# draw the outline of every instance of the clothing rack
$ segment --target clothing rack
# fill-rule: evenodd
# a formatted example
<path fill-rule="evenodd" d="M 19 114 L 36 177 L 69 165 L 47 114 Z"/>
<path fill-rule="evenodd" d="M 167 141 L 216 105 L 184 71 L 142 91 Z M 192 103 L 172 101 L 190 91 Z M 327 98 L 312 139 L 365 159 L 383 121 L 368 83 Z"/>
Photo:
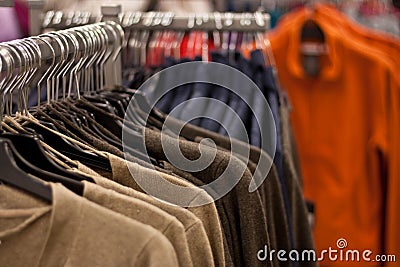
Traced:
<path fill-rule="evenodd" d="M 249 13 L 222 13 L 218 12 L 202 14 L 189 14 L 185 16 L 177 16 L 170 12 L 130 12 L 122 13 L 122 9 L 121 5 L 103 5 L 101 8 L 101 17 L 94 16 L 89 12 L 82 12 L 78 11 L 74 12 L 52 11 L 47 12 L 43 17 L 43 21 L 37 18 L 42 16 L 43 0 L 29 0 L 31 23 L 31 33 L 40 34 L 45 28 L 50 28 L 56 30 L 61 30 L 77 26 L 88 25 L 102 21 L 112 21 L 121 25 L 124 30 L 154 30 L 197 31 L 227 31 L 250 32 L 265 32 L 270 29 L 270 15 L 261 12 Z M 110 86 L 121 83 L 122 65 L 121 57 L 117 56 L 114 62 L 106 64 L 105 68 L 108 75 L 106 81 L 117 81 L 117 83 L 109 84 Z M 110 73 L 116 78 L 111 78 Z"/>
<path fill-rule="evenodd" d="M 122 9 L 121 5 L 103 5 L 101 8 L 101 17 L 94 16 L 89 12 L 73 12 L 51 11 L 47 12 L 44 16 L 43 23 L 39 24 L 41 20 L 31 21 L 31 32 L 41 32 L 43 28 L 48 28 L 60 30 L 77 26 L 86 25 L 100 21 L 112 21 L 120 24 L 124 30 L 169 30 L 184 31 L 188 30 L 217 31 L 261 32 L 265 32 L 270 29 L 270 15 L 261 12 L 236 14 L 234 13 L 221 13 L 217 12 L 205 14 L 190 14 L 186 16 L 177 16 L 170 12 L 130 12 L 122 13 Z M 121 82 L 122 64 L 120 55 L 112 65 L 108 64 L 105 66 L 109 73 L 113 73 L 118 76 L 116 80 Z M 43 0 L 35 0 L 31 3 L 37 2 L 31 6 L 31 17 L 38 17 Z"/>
<path fill-rule="evenodd" d="M 59 63 L 61 60 L 70 58 L 77 55 L 81 57 L 88 58 L 93 56 L 100 51 L 107 51 L 108 57 L 106 64 L 115 64 L 120 54 L 121 46 L 123 38 L 123 29 L 116 23 L 109 21 L 74 28 L 62 31 L 58 31 L 18 40 L 0 44 L 0 71 L 9 74 L 18 69 L 20 73 L 29 70 L 40 69 L 46 64 L 53 62 Z M 119 77 L 113 68 L 105 68 L 104 75 L 105 86 L 113 86 L 120 83 Z M 97 31 L 102 34 L 102 38 L 89 34 L 90 31 Z"/>
<path fill-rule="evenodd" d="M 223 31 L 256 32 L 265 31 L 270 29 L 270 15 L 265 13 L 258 12 L 252 13 L 223 13 L 217 12 L 201 14 L 176 15 L 171 12 L 128 12 L 122 13 L 121 5 L 103 5 L 100 17 L 92 15 L 90 12 L 83 12 L 79 11 L 73 12 L 53 11 L 49 11 L 44 15 L 42 25 L 36 23 L 32 24 L 32 32 L 40 31 L 43 28 L 49 28 L 58 30 L 78 26 L 85 25 L 101 21 L 106 21 L 111 20 L 116 22 L 118 21 L 124 29 L 147 30 L 169 30 L 186 31 L 184 30 Z M 38 10 L 40 5 L 35 5 L 33 10 Z M 43 0 L 35 0 L 35 2 L 39 2 Z"/>
<path fill-rule="evenodd" d="M 259 12 L 251 13 L 220 13 L 218 12 L 202 14 L 190 14 L 186 16 L 176 16 L 171 13 L 147 12 L 148 13 L 135 12 L 131 12 L 123 15 L 121 22 L 124 29 L 132 29 L 143 30 L 147 29 L 152 30 L 161 30 L 165 29 L 182 31 L 187 30 L 212 31 L 227 31 L 254 32 L 265 31 L 270 28 L 270 15 Z"/>

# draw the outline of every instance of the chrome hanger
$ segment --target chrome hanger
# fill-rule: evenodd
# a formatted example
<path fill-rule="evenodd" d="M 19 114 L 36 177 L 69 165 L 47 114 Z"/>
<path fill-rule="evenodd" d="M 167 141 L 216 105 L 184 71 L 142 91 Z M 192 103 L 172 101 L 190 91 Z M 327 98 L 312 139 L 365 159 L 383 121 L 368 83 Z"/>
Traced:
<path fill-rule="evenodd" d="M 104 27 L 96 26 L 94 26 L 98 35 L 99 47 L 97 56 L 93 61 L 91 69 L 92 71 L 92 77 L 95 81 L 96 79 L 96 84 L 93 84 L 93 87 L 94 91 L 97 90 L 101 89 L 99 81 L 99 73 L 100 69 L 99 66 L 107 51 L 108 43 L 109 39 L 105 30 Z M 96 70 L 96 77 L 94 71 L 94 70 Z"/>
<path fill-rule="evenodd" d="M 21 98 L 23 108 L 21 112 L 21 113 L 26 115 L 29 113 L 28 108 L 28 101 L 30 89 L 32 88 L 32 82 L 34 82 L 42 66 L 42 53 L 40 48 L 38 44 L 35 40 L 41 39 L 37 37 L 30 37 L 26 39 L 26 44 L 31 46 L 32 50 L 33 62 L 33 66 L 32 71 L 29 75 L 29 77 L 25 84 L 21 89 L 22 93 L 22 100 Z"/>
<path fill-rule="evenodd" d="M 102 67 L 104 58 L 107 53 L 109 40 L 106 30 L 102 27 L 97 27 L 99 32 L 100 42 L 100 50 L 99 48 L 100 53 L 98 55 L 97 59 L 95 60 L 94 67 L 96 71 L 95 79 L 96 83 L 94 89 L 95 90 L 99 90 L 104 87 L 102 83 L 101 85 L 101 82 L 103 78 L 102 73 L 103 69 Z"/>
<path fill-rule="evenodd" d="M 11 100 L 12 102 L 12 97 L 11 93 L 14 88 L 19 88 L 19 86 L 22 82 L 26 74 L 26 69 L 28 68 L 28 64 L 26 63 L 28 60 L 26 55 L 15 41 L 11 41 L 4 44 L 13 54 L 15 59 L 17 59 L 18 68 L 15 70 L 15 74 L 13 79 L 9 80 L 5 88 L 4 93 L 4 100 L 3 100 L 5 107 L 5 112 L 8 116 L 12 114 L 12 107 Z"/>
<path fill-rule="evenodd" d="M 222 47 L 221 41 L 222 42 L 220 31 L 223 27 L 222 21 L 222 17 L 220 12 L 214 12 L 215 29 L 217 30 L 213 31 L 213 37 L 215 46 L 217 49 L 221 49 Z"/>
<path fill-rule="evenodd" d="M 18 96 L 17 107 L 18 113 L 22 113 L 23 106 L 26 107 L 27 105 L 27 98 L 24 96 L 25 92 L 24 92 L 27 85 L 34 75 L 34 74 L 37 69 L 36 59 L 36 55 L 31 43 L 27 40 L 20 40 L 16 44 L 22 53 L 24 60 L 23 64 L 25 64 L 25 73 L 21 76 L 21 80 L 10 90 L 9 94 L 10 98 L 9 99 L 10 109 L 9 114 L 11 114 L 13 109 L 13 96 L 15 90 Z"/>
<path fill-rule="evenodd" d="M 85 86 L 81 89 L 83 89 L 83 91 L 89 92 L 95 90 L 94 85 L 94 78 L 93 65 L 102 51 L 100 50 L 101 48 L 101 44 L 100 37 L 98 31 L 98 29 L 94 26 L 89 26 L 91 27 L 86 27 L 89 40 L 91 40 L 92 44 L 92 50 L 90 51 L 90 55 L 87 60 L 85 66 L 84 64 L 83 70 L 85 74 Z"/>
<path fill-rule="evenodd" d="M 76 35 L 78 42 L 78 60 L 75 65 L 71 70 L 70 74 L 70 78 L 68 92 L 67 97 L 70 97 L 74 86 L 77 94 L 77 97 L 80 98 L 80 91 L 81 73 L 80 71 L 84 63 L 89 52 L 88 53 L 89 47 L 88 43 L 80 27 L 80 29 L 76 29 L 72 31 L 68 31 L 68 32 Z"/>
<path fill-rule="evenodd" d="M 126 47 L 125 34 L 123 28 L 118 24 L 112 21 L 104 22 L 107 23 L 105 24 L 111 26 L 111 30 L 113 38 L 112 40 L 112 44 L 110 44 L 114 49 L 111 59 L 113 62 L 115 64 L 119 55 L 121 54 L 122 49 Z M 116 68 L 113 68 L 114 72 L 114 80 L 115 84 L 117 83 L 118 79 L 118 75 L 116 72 Z"/>
<path fill-rule="evenodd" d="M 52 95 L 51 99 L 54 100 L 58 99 L 60 86 L 61 77 L 64 69 L 68 62 L 69 55 L 71 51 L 69 43 L 67 39 L 63 33 L 63 31 L 58 31 L 49 33 L 59 39 L 63 46 L 61 53 L 62 57 L 60 58 L 60 62 L 59 66 L 56 67 L 56 69 L 52 75 Z"/>
<path fill-rule="evenodd" d="M 190 56 L 193 52 L 195 48 L 195 41 L 196 37 L 195 33 L 196 32 L 191 30 L 195 27 L 196 19 L 196 15 L 195 13 L 191 13 L 188 17 L 188 24 L 187 24 L 189 31 L 189 36 L 187 46 L 187 50 L 189 53 Z"/>
<path fill-rule="evenodd" d="M 147 44 L 149 40 L 150 35 L 150 31 L 148 30 L 144 30 L 142 33 L 140 40 L 141 40 L 140 47 L 140 65 L 145 66 L 147 62 Z M 142 22 L 143 24 L 144 25 L 149 27 L 152 23 L 153 17 L 155 16 L 155 12 L 149 12 L 147 17 L 144 18 Z"/>
<path fill-rule="evenodd" d="M 0 47 L 0 65 L 1 69 L 3 69 L 3 65 L 6 72 L 6 74 L 2 80 L 0 82 L 0 129 L 1 131 L 3 126 L 2 124 L 4 115 L 5 103 L 5 96 L 3 93 L 5 90 L 5 86 L 8 82 L 8 80 L 12 78 L 12 74 L 13 74 L 11 70 L 14 70 L 14 60 L 6 50 L 8 49 L 2 45 Z"/>
<path fill-rule="evenodd" d="M 59 72 L 58 76 L 58 80 L 62 82 L 62 96 L 64 100 L 66 96 L 67 78 L 67 76 L 72 68 L 73 64 L 77 61 L 77 59 L 79 51 L 79 44 L 74 34 L 69 33 L 65 31 L 61 31 L 60 34 L 64 36 L 67 40 L 68 43 L 68 39 L 72 45 L 72 50 L 70 44 L 69 46 L 68 44 L 68 57 L 67 57 L 64 65 Z M 71 49 L 72 51 L 72 56 L 68 61 L 68 59 Z"/>
<path fill-rule="evenodd" d="M 2 56 L 8 59 L 7 61 L 12 64 L 5 66 L 11 68 L 12 67 L 11 72 L 7 79 L 2 83 L 2 87 L 0 92 L 1 96 L 0 105 L 0 118 L 2 123 L 4 117 L 4 113 L 9 114 L 10 112 L 8 108 L 7 97 L 12 85 L 21 77 L 21 73 L 23 72 L 24 68 L 22 64 L 22 60 L 17 50 L 11 45 L 7 42 L 1 44 L 4 50 L 2 50 Z M 18 72 L 15 66 L 15 61 L 18 61 L 17 66 L 20 67 Z"/>
<path fill-rule="evenodd" d="M 101 59 L 100 64 L 99 62 L 100 70 L 100 88 L 98 89 L 102 89 L 103 88 L 105 84 L 104 75 L 104 68 L 105 64 L 111 57 L 113 53 L 114 49 L 110 44 L 110 39 L 114 38 L 115 37 L 111 37 L 114 33 L 115 35 L 114 29 L 110 26 L 112 25 L 105 24 L 104 26 L 105 48 L 105 52 Z"/>
<path fill-rule="evenodd" d="M 88 90 L 90 85 L 89 86 L 90 81 L 89 72 L 88 64 L 89 65 L 91 60 L 91 56 L 95 53 L 96 49 L 96 40 L 93 34 L 92 29 L 87 26 L 85 26 L 81 28 L 82 33 L 88 45 L 88 53 L 85 58 L 79 70 L 82 76 L 81 81 L 80 92 L 84 92 Z"/>
<path fill-rule="evenodd" d="M 49 104 L 51 100 L 52 93 L 54 93 L 54 75 L 62 65 L 64 60 L 65 54 L 65 50 L 64 46 L 62 42 L 58 37 L 58 36 L 53 33 L 46 33 L 39 36 L 41 38 L 45 37 L 49 38 L 57 43 L 59 47 L 60 51 L 60 60 L 54 65 L 53 65 L 51 69 L 50 67 L 43 77 L 39 82 L 38 87 L 38 88 L 41 86 L 39 86 L 42 81 L 42 79 L 46 77 L 47 95 L 47 103 Z M 53 53 L 55 51 L 53 49 L 52 51 Z M 54 53 L 53 56 L 56 57 Z"/>
<path fill-rule="evenodd" d="M 3 105 L 5 105 L 5 111 L 7 115 L 12 115 L 12 103 L 11 105 L 12 98 L 11 93 L 14 88 L 19 88 L 22 83 L 27 72 L 28 66 L 28 59 L 27 52 L 23 50 L 23 49 L 16 41 L 12 41 L 3 44 L 3 46 L 7 47 L 8 49 L 13 55 L 9 55 L 13 58 L 13 62 L 17 61 L 17 68 L 14 69 L 14 74 L 11 79 L 9 79 L 3 89 Z"/>

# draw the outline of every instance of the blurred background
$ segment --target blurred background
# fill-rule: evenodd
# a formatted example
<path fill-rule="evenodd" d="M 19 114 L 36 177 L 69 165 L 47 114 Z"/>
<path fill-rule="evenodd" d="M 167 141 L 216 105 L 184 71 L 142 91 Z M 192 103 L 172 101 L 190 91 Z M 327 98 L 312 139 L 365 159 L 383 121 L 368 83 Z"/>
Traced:
<path fill-rule="evenodd" d="M 45 0 L 44 11 L 52 10 L 73 11 L 87 11 L 94 15 L 100 15 L 100 6 L 104 4 L 122 4 L 122 12 L 131 11 L 171 11 L 178 15 L 196 12 L 201 13 L 216 11 L 225 12 L 253 12 L 258 10 L 262 10 L 271 14 L 271 26 L 274 27 L 281 16 L 286 13 L 307 4 L 311 1 L 301 0 L 159 0 L 105 0 L 101 1 L 95 0 Z M 358 22 L 371 28 L 382 30 L 396 35 L 400 35 L 400 1 L 394 0 L 337 0 L 332 2 L 344 13 Z M 15 0 L 14 8 L 0 7 L 0 23 L 2 26 L 0 33 L 0 41 L 6 41 L 29 36 L 29 1 L 25 0 Z"/>

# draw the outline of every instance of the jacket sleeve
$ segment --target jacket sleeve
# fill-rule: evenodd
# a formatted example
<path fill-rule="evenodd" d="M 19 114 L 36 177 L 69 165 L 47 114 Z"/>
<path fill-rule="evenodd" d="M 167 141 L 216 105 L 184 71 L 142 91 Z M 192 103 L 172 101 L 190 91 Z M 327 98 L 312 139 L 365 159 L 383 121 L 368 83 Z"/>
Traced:
<path fill-rule="evenodd" d="M 133 262 L 131 266 L 140 267 L 156 267 L 160 266 L 171 267 L 175 267 L 179 266 L 176 253 L 172 245 L 165 236 L 160 233 L 151 238 L 148 242 L 143 248 L 136 260 L 136 262 Z"/>

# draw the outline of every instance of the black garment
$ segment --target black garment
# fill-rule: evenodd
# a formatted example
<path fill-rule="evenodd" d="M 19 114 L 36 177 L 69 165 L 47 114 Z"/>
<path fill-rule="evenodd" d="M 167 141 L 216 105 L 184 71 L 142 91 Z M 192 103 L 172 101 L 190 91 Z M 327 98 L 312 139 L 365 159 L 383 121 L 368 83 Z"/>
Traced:
<path fill-rule="evenodd" d="M 221 84 L 229 84 L 229 88 L 223 88 L 217 85 L 199 82 L 180 86 L 164 95 L 157 103 L 156 107 L 162 111 L 168 114 L 180 104 L 179 110 L 171 114 L 177 118 L 187 122 L 195 116 L 213 117 L 216 121 L 204 118 L 191 120 L 190 123 L 226 135 L 244 141 L 250 140 L 250 144 L 260 147 L 261 143 L 261 132 L 265 136 L 267 151 L 272 152 L 277 144 L 277 158 L 276 163 L 279 174 L 282 174 L 282 164 L 280 140 L 276 138 L 276 132 L 271 126 L 274 119 L 276 125 L 280 125 L 278 109 L 278 92 L 269 68 L 265 66 L 262 51 L 258 50 L 252 52 L 252 57 L 250 61 L 246 59 L 239 52 L 224 54 L 220 52 L 211 52 L 211 58 L 213 62 L 224 64 L 239 70 L 245 75 L 234 75 L 230 77 L 225 73 L 214 73 L 199 66 L 197 72 L 191 71 L 185 74 L 185 69 L 179 75 L 186 77 L 191 77 L 195 80 L 208 80 L 208 77 L 216 77 Z M 145 85 L 142 89 L 151 102 L 155 102 L 156 98 L 159 97 L 157 86 L 164 86 L 179 78 L 163 74 L 157 83 L 150 86 Z M 190 99 L 195 99 L 201 97 L 215 99 L 229 106 L 234 111 L 230 113 L 227 109 L 210 101 L 206 104 L 197 102 L 183 103 Z M 261 100 L 264 94 L 272 110 L 272 117 L 267 111 L 266 102 Z M 261 121 L 257 122 L 253 110 Z M 250 81 L 254 81 L 260 90 L 257 90 L 256 86 Z M 242 123 L 245 127 L 247 132 L 241 128 Z M 179 63 L 188 62 L 186 58 Z M 281 135 L 278 128 L 277 135 Z"/>
<path fill-rule="evenodd" d="M 80 128 L 73 123 L 64 116 L 54 108 L 48 105 L 47 109 L 51 112 L 60 120 L 74 130 L 74 134 L 69 130 L 65 129 L 67 130 L 67 134 L 71 134 L 75 136 L 77 135 L 79 136 L 95 148 L 101 151 L 105 151 L 120 157 L 124 158 L 124 153 L 117 148 L 98 138 L 88 133 L 90 131 L 84 127 L 84 129 Z M 55 120 L 50 118 L 48 118 L 51 122 L 55 122 Z"/>

